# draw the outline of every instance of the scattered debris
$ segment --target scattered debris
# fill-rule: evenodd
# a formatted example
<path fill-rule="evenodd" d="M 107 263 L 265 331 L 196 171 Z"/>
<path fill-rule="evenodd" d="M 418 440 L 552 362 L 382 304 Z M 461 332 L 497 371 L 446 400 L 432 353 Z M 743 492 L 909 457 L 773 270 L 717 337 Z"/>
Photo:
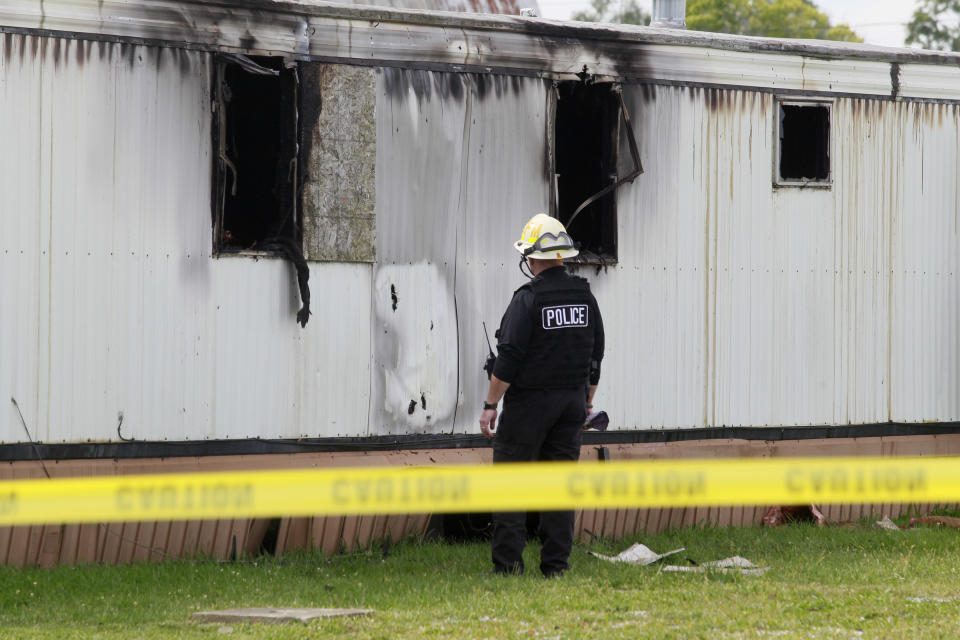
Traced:
<path fill-rule="evenodd" d="M 315 619 L 351 616 L 362 616 L 369 615 L 374 610 L 366 609 L 308 608 L 248 608 L 216 611 L 196 612 L 191 617 L 200 622 L 241 622 L 250 623 L 255 622 L 274 623 L 297 622 L 308 622 Z"/>
<path fill-rule="evenodd" d="M 766 573 L 770 567 L 759 567 L 747 559 L 739 556 L 735 556 L 727 558 L 704 563 L 697 566 L 681 566 L 669 565 L 662 568 L 663 572 L 684 572 L 701 573 L 709 571 L 714 571 L 724 573 L 737 572 L 743 575 L 762 575 Z"/>
<path fill-rule="evenodd" d="M 677 549 L 663 554 L 658 554 L 644 545 L 636 542 L 627 549 L 616 556 L 607 556 L 593 552 L 587 552 L 595 557 L 616 563 L 622 562 L 632 564 L 638 564 L 644 566 L 654 563 L 665 557 L 684 551 L 684 548 Z"/>
<path fill-rule="evenodd" d="M 218 628 L 217 633 L 220 634 L 230 634 L 234 631 L 233 627 L 227 626 L 222 626 Z"/>
<path fill-rule="evenodd" d="M 816 505 L 804 505 L 800 506 L 772 506 L 762 518 L 762 524 L 765 526 L 775 527 L 785 524 L 800 522 L 810 522 L 814 523 L 818 526 L 824 526 L 826 519 L 822 513 Z"/>
<path fill-rule="evenodd" d="M 958 598 L 952 597 L 911 597 L 907 598 L 907 602 L 918 603 L 924 603 L 931 602 L 940 603 L 953 602 L 958 600 Z"/>
<path fill-rule="evenodd" d="M 895 531 L 899 531 L 900 527 L 895 523 L 886 515 L 880 520 L 875 522 L 874 525 L 875 526 L 882 529 Z"/>
<path fill-rule="evenodd" d="M 923 516 L 910 518 L 909 522 L 910 526 L 918 525 L 939 526 L 943 526 L 960 529 L 960 518 L 947 516 Z"/>

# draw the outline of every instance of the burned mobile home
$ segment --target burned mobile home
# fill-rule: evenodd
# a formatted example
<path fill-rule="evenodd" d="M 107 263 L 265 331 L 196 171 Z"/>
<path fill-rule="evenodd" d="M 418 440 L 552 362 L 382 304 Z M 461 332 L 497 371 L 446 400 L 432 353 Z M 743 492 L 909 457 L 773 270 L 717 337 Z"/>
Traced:
<path fill-rule="evenodd" d="M 484 322 L 492 331 L 511 292 L 522 282 L 511 246 L 524 221 L 540 210 L 560 217 L 583 246 L 578 271 L 589 279 L 605 314 L 609 348 L 596 403 L 610 414 L 611 430 L 587 435 L 584 459 L 628 457 L 956 453 L 960 448 L 959 237 L 960 55 L 847 44 L 734 37 L 673 29 L 563 23 L 518 16 L 474 15 L 306 2 L 162 0 L 87 2 L 8 0 L 0 9 L 0 397 L 14 399 L 0 413 L 3 478 L 330 465 L 427 464 L 490 459 L 476 423 L 486 384 Z M 426 529 L 428 516 L 112 524 L 0 529 L 0 562 L 19 564 L 154 560 L 198 552 L 217 555 L 318 546 L 330 551 Z M 578 528 L 607 536 L 696 522 L 757 523 L 759 508 L 584 512 Z M 856 517 L 869 507 L 827 508 L 831 518 Z"/>

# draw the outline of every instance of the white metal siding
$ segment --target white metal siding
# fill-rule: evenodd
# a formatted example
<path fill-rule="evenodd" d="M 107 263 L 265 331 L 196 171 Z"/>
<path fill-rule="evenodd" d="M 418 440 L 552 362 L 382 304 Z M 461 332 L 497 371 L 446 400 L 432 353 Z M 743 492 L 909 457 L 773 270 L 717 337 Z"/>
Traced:
<path fill-rule="evenodd" d="M 0 156 L 0 260 L 0 361 L 0 384 L 5 398 L 16 397 L 34 438 L 53 442 L 117 439 L 118 413 L 123 412 L 123 437 L 149 440 L 245 437 L 351 436 L 366 422 L 369 399 L 370 266 L 311 264 L 315 314 L 305 331 L 292 321 L 299 301 L 291 266 L 277 259 L 211 258 L 209 61 L 207 54 L 149 47 L 21 36 L 2 39 L 11 48 L 0 51 L 0 134 L 5 152 Z M 0 442 L 23 441 L 27 437 L 11 404 L 0 412 Z"/>
<path fill-rule="evenodd" d="M 291 266 L 276 259 L 211 258 L 209 53 L 6 34 L 0 41 L 0 300 L 0 397 L 16 397 L 35 438 L 51 442 L 117 439 L 118 412 L 124 412 L 122 436 L 144 440 L 476 432 L 477 408 L 485 393 L 483 320 L 492 334 L 513 290 L 523 283 L 511 245 L 527 218 L 547 208 L 549 181 L 546 153 L 549 80 L 381 69 L 377 86 L 377 264 L 311 264 L 314 317 L 304 330 L 293 322 L 298 300 Z M 606 270 L 585 268 L 604 313 L 609 343 L 597 404 L 607 410 L 616 428 L 638 429 L 740 425 L 832 424 L 960 420 L 957 286 L 960 118 L 957 106 L 846 98 L 833 99 L 833 186 L 829 189 L 773 188 L 775 95 L 748 90 L 628 85 L 624 88 L 647 173 L 618 191 L 619 264 Z M 0 411 L 0 442 L 26 440 L 13 405 Z M 919 86 L 935 75 L 904 68 L 903 86 Z M 832 80 L 826 64 L 812 66 L 818 88 Z"/>
<path fill-rule="evenodd" d="M 491 339 L 512 291 L 524 281 L 515 264 L 520 257 L 510 246 L 528 218 L 547 207 L 545 156 L 547 82 L 531 79 L 464 76 L 458 74 L 389 70 L 378 79 L 377 166 L 378 261 L 374 300 L 376 323 L 374 331 L 375 362 L 370 422 L 372 432 L 451 432 L 456 411 L 456 431 L 474 432 L 481 393 L 485 394 L 486 377 L 481 369 L 487 352 L 481 323 L 485 320 Z M 398 300 L 393 310 L 391 284 Z M 422 393 L 426 402 L 425 411 L 419 399 Z"/>
<path fill-rule="evenodd" d="M 955 421 L 960 411 L 954 390 L 960 373 L 957 332 L 958 292 L 952 277 L 958 268 L 958 107 L 947 105 L 838 99 L 833 110 L 833 188 L 772 188 L 774 96 L 767 94 L 658 87 L 653 100 L 644 104 L 640 90 L 631 93 L 647 173 L 620 192 L 620 265 L 615 276 L 599 276 L 594 284 L 609 323 L 610 349 L 598 403 L 611 410 L 614 423 L 637 428 L 739 425 L 849 424 L 895 421 Z"/>
<path fill-rule="evenodd" d="M 960 295 L 957 278 L 960 274 L 960 199 L 957 194 L 960 170 L 960 109 L 957 105 L 905 104 L 888 111 L 885 120 L 902 132 L 902 138 L 887 146 L 873 161 L 882 165 L 891 186 L 884 190 L 892 210 L 890 225 L 893 240 L 890 248 L 892 281 L 889 289 L 894 309 L 891 316 L 889 413 L 892 420 L 923 421 L 944 421 L 960 419 L 960 349 L 958 343 Z"/>

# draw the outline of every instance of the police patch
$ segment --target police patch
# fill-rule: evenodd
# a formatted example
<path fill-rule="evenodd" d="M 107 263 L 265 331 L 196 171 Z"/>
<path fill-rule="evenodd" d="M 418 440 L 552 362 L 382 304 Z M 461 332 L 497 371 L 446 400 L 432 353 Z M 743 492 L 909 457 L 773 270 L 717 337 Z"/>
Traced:
<path fill-rule="evenodd" d="M 543 329 L 547 330 L 567 328 L 589 327 L 588 309 L 588 305 L 582 304 L 576 304 L 574 305 L 563 305 L 547 307 L 542 308 L 542 325 Z"/>

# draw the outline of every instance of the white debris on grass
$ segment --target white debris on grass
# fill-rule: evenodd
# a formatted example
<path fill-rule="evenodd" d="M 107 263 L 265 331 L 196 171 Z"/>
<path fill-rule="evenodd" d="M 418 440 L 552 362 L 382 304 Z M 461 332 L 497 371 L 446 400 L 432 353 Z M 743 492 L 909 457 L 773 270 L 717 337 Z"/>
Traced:
<path fill-rule="evenodd" d="M 306 622 L 321 618 L 364 616 L 371 614 L 374 610 L 366 609 L 308 608 L 272 608 L 264 607 L 214 611 L 203 611 L 193 613 L 191 618 L 199 622 L 213 623 L 217 622 L 266 623 Z"/>
<path fill-rule="evenodd" d="M 683 572 L 700 573 L 708 571 L 714 571 L 724 573 L 733 572 L 737 572 L 743 575 L 764 575 L 769 569 L 769 567 L 759 567 L 749 560 L 739 556 L 734 556 L 715 561 L 706 562 L 696 566 L 681 566 L 669 565 L 662 568 L 663 572 Z"/>
<path fill-rule="evenodd" d="M 624 620 L 611 624 L 610 627 L 615 629 L 638 625 L 643 623 L 638 619 L 648 618 L 648 613 L 643 610 L 636 610 L 625 613 L 628 616 L 632 616 L 633 620 Z"/>
<path fill-rule="evenodd" d="M 816 627 L 807 629 L 802 635 L 792 630 L 772 630 L 758 629 L 747 632 L 740 631 L 734 632 L 714 632 L 715 637 L 743 640 L 747 638 L 756 638 L 800 637 L 816 639 L 825 638 L 832 640 L 847 638 L 853 639 L 864 637 L 864 632 L 860 630 L 843 629 L 832 627 Z"/>
<path fill-rule="evenodd" d="M 939 603 L 954 602 L 959 599 L 955 597 L 909 597 L 906 601 L 913 603 L 923 603 L 932 602 Z"/>
<path fill-rule="evenodd" d="M 882 529 L 895 531 L 899 531 L 900 529 L 889 517 L 885 515 L 881 520 L 875 522 L 874 525 L 875 526 Z"/>
<path fill-rule="evenodd" d="M 642 544 L 635 543 L 627 549 L 616 556 L 608 556 L 593 552 L 587 552 L 595 557 L 616 563 L 620 562 L 645 566 L 656 562 L 665 557 L 684 551 L 684 548 L 677 549 L 663 554 L 658 554 Z"/>

